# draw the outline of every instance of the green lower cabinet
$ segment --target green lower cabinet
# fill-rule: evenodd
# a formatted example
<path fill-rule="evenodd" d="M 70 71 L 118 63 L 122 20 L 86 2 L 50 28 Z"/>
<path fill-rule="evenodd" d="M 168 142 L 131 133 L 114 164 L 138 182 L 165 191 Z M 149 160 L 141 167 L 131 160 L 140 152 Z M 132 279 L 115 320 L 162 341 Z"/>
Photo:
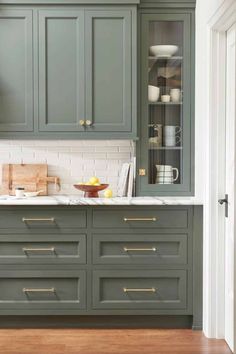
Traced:
<path fill-rule="evenodd" d="M 23 264 L 27 265 L 34 264 L 49 264 L 47 265 L 56 264 L 86 264 L 86 235 L 74 235 L 69 234 L 53 235 L 48 233 L 46 234 L 35 234 L 34 237 L 27 235 L 0 235 L 0 264 Z"/>
<path fill-rule="evenodd" d="M 34 310 L 38 309 L 45 310 L 60 310 L 64 309 L 68 310 L 75 309 L 85 309 L 86 305 L 86 276 L 85 271 L 64 271 L 66 270 L 54 271 L 50 270 L 46 271 L 37 271 L 24 270 L 20 271 L 0 271 L 0 310 L 9 310 L 13 311 L 22 309 L 27 310 Z"/>
<path fill-rule="evenodd" d="M 138 270 L 140 271 L 133 270 L 120 271 L 122 270 L 93 271 L 93 309 L 160 309 L 168 311 L 172 309 L 186 309 L 187 305 L 187 271 L 183 270 Z"/>
<path fill-rule="evenodd" d="M 106 235 L 102 234 L 93 234 L 93 264 L 135 264 L 145 264 L 161 265 L 180 264 L 186 265 L 188 256 L 187 246 L 188 242 L 188 234 L 156 234 L 152 235 L 146 234 L 137 235 L 123 234 L 110 234 Z"/>

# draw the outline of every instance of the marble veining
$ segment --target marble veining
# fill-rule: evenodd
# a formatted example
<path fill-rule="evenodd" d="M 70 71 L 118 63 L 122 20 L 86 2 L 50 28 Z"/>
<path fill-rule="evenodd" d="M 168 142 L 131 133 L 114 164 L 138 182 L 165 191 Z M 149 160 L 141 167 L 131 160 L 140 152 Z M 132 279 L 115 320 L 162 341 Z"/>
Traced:
<path fill-rule="evenodd" d="M 0 196 L 0 205 L 65 205 L 89 205 L 93 206 L 106 205 L 202 205 L 203 203 L 199 200 L 193 197 L 143 197 L 121 198 L 117 197 L 113 198 L 82 198 L 75 195 L 53 195 L 51 196 L 43 196 L 27 198 L 17 198 L 13 196 Z"/>

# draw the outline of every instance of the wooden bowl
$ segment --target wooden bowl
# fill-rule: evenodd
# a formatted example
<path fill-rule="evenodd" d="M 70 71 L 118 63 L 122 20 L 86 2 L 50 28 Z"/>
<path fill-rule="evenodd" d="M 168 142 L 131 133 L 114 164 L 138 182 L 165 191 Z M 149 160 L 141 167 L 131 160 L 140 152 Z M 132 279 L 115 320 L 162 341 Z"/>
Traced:
<path fill-rule="evenodd" d="M 108 184 L 102 184 L 98 186 L 88 185 L 78 184 L 74 184 L 74 187 L 77 189 L 85 192 L 84 195 L 84 197 L 91 198 L 97 198 L 99 197 L 98 192 L 103 190 L 105 189 L 110 185 Z"/>

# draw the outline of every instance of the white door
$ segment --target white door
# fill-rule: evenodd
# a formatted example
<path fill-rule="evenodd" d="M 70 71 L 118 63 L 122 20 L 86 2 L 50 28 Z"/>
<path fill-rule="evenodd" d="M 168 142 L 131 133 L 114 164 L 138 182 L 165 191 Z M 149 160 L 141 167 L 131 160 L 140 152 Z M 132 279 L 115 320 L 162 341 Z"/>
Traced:
<path fill-rule="evenodd" d="M 235 324 L 235 277 L 234 266 L 235 254 L 236 208 L 236 160 L 236 101 L 236 23 L 227 31 L 227 59 L 226 92 L 226 162 L 225 169 L 226 173 L 225 184 L 226 182 L 225 192 L 228 197 L 228 203 L 225 204 L 226 210 L 228 209 L 228 216 L 225 217 L 225 339 L 233 352 L 236 350 L 235 343 L 235 333 L 236 329 Z"/>

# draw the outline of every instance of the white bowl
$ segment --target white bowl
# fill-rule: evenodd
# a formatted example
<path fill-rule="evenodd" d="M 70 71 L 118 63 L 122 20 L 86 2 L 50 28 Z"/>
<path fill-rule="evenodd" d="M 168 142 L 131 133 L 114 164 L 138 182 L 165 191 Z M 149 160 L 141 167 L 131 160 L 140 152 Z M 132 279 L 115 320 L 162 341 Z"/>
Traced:
<path fill-rule="evenodd" d="M 155 86 L 149 85 L 148 86 L 148 98 L 149 102 L 157 102 L 159 98 L 160 92 L 160 88 Z"/>
<path fill-rule="evenodd" d="M 168 57 L 166 58 L 173 56 L 178 50 L 179 49 L 178 46 L 172 45 L 155 45 L 150 47 L 150 54 L 157 57 Z"/>
<path fill-rule="evenodd" d="M 41 191 L 38 191 L 34 192 L 24 192 L 25 197 L 35 197 L 39 195 Z"/>

